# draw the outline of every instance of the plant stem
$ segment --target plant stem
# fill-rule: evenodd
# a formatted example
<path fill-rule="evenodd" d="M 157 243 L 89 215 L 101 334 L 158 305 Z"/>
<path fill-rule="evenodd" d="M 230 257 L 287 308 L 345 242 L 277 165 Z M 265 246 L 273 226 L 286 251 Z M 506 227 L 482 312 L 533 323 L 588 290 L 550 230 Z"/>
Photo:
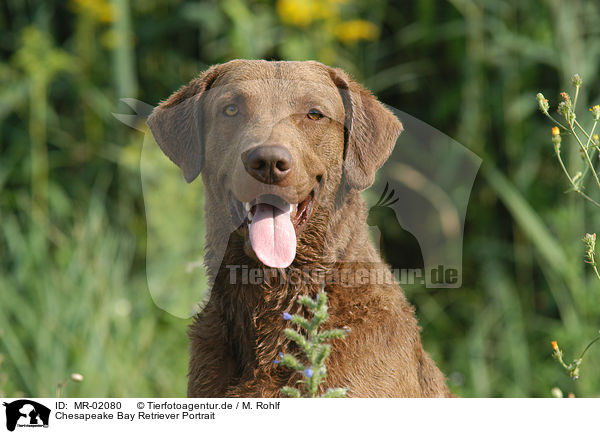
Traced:
<path fill-rule="evenodd" d="M 592 143 L 592 139 L 594 131 L 598 122 L 599 121 L 594 121 L 594 123 L 590 132 L 588 136 L 588 140 L 586 144 L 586 148 L 589 148 L 589 145 L 591 141 Z"/>
<path fill-rule="evenodd" d="M 576 119 L 574 122 L 574 125 L 578 127 L 585 136 L 589 139 L 591 138 L 592 134 L 588 134 L 578 122 Z"/>
<path fill-rule="evenodd" d="M 592 162 L 591 161 L 588 153 L 586 148 L 581 141 L 575 131 L 572 125 L 571 126 L 571 130 L 581 149 L 584 153 L 588 164 L 594 176 L 596 183 L 600 189 L 600 179 L 599 179 Z"/>
<path fill-rule="evenodd" d="M 568 172 L 560 155 L 560 151 L 559 150 L 555 148 L 555 151 L 561 167 L 568 179 L 574 190 L 575 191 L 583 197 L 592 203 L 596 206 L 600 208 L 600 203 L 597 202 L 587 195 L 581 191 L 579 186 L 576 185 Z"/>
<path fill-rule="evenodd" d="M 596 264 L 594 264 L 596 263 L 592 264 L 593 268 L 598 279 L 600 280 L 600 273 L 598 271 Z"/>
<path fill-rule="evenodd" d="M 568 132 L 569 132 L 569 128 L 568 128 L 563 125 L 558 121 L 551 116 L 548 112 L 543 112 L 546 117 L 547 117 L 558 126 L 564 130 Z"/>
<path fill-rule="evenodd" d="M 585 354 L 592 345 L 600 340 L 600 336 L 598 336 L 589 343 L 583 351 L 579 358 L 581 360 L 584 356 Z M 596 268 L 594 265 L 594 269 Z"/>

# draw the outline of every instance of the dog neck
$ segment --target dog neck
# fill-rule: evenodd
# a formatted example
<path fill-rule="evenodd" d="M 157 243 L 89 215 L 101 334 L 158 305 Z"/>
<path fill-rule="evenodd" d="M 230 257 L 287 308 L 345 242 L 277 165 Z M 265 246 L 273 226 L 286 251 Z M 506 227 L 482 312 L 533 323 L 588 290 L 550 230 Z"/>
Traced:
<path fill-rule="evenodd" d="M 335 245 L 326 243 L 329 238 L 311 228 L 304 235 L 305 244 L 310 244 L 310 240 L 319 240 L 320 251 L 300 248 L 293 265 L 284 270 L 268 268 L 244 254 L 242 238 L 236 232 L 231 235 L 221 263 L 215 274 L 211 302 L 217 303 L 224 316 L 223 322 L 231 325 L 228 330 L 228 340 L 238 368 L 240 377 L 253 377 L 255 369 L 274 371 L 274 361 L 280 351 L 289 352 L 291 344 L 284 338 L 283 331 L 289 325 L 282 317 L 283 312 L 306 314 L 296 300 L 300 294 L 315 297 L 328 275 L 333 275 L 336 269 L 347 268 L 354 263 L 380 263 L 380 259 L 370 242 L 366 228 L 366 207 L 360 193 L 348 196 L 342 207 L 329 218 L 327 230 L 329 234 L 335 234 Z"/>

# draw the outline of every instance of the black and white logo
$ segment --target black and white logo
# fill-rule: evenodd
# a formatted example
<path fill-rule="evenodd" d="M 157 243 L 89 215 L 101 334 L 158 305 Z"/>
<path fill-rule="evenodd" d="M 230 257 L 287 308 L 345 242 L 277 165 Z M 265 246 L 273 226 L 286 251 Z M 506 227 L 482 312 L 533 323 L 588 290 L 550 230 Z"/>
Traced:
<path fill-rule="evenodd" d="M 25 427 L 29 428 L 42 427 L 46 428 L 48 427 L 51 410 L 43 405 L 31 400 L 22 399 L 8 403 L 4 403 L 6 414 L 6 428 L 10 431 L 14 431 L 16 427 Z"/>

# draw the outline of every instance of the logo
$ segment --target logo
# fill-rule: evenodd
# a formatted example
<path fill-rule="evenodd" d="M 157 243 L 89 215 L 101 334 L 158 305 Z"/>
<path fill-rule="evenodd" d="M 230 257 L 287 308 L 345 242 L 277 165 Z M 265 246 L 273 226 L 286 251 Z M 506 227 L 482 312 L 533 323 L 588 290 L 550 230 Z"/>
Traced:
<path fill-rule="evenodd" d="M 367 223 L 370 226 L 376 226 L 380 232 L 380 251 L 393 268 L 402 269 L 424 269 L 424 262 L 422 252 L 419 241 L 415 235 L 410 231 L 400 224 L 398 214 L 392 205 L 396 204 L 400 200 L 400 196 L 395 196 L 395 190 L 388 191 L 390 185 L 388 181 L 379 199 L 374 205 L 369 208 Z M 401 204 L 395 206 L 398 207 L 403 205 Z"/>
<path fill-rule="evenodd" d="M 7 403 L 2 403 L 6 408 L 6 426 L 9 431 L 14 431 L 16 427 L 41 427 L 48 428 L 49 420 L 51 410 L 43 405 L 31 400 L 22 399 Z"/>

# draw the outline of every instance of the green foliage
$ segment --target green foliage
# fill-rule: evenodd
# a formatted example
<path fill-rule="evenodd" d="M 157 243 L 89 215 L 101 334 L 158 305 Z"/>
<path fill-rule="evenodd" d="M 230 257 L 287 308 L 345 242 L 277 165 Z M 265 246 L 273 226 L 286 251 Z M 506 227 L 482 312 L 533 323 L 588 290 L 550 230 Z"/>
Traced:
<path fill-rule="evenodd" d="M 110 226 L 103 208 L 101 191 L 96 190 L 86 213 L 73 216 L 76 222 L 67 235 L 54 228 L 51 252 L 42 251 L 45 233 L 30 221 L 20 222 L 15 216 L 5 215 L 1 229 L 5 258 L 10 258 L 10 271 L 0 274 L 0 289 L 2 296 L 0 307 L 0 352 L 5 358 L 0 376 L 1 392 L 9 396 L 37 396 L 54 397 L 58 387 L 64 396 L 180 396 L 185 387 L 185 377 L 178 374 L 186 371 L 186 362 L 180 351 L 186 347 L 185 333 L 174 333 L 185 327 L 185 322 L 176 319 L 157 308 L 147 292 L 144 275 L 130 276 L 135 254 L 135 237 Z M 74 372 L 81 373 L 85 379 L 79 383 L 63 381 Z M 167 370 L 156 367 L 173 366 Z"/>
<path fill-rule="evenodd" d="M 594 134 L 597 124 L 600 119 L 600 105 L 593 106 L 590 110 L 593 115 L 593 123 L 589 133 L 577 120 L 576 107 L 579 94 L 583 82 L 579 74 L 575 74 L 570 81 L 575 90 L 573 100 L 567 92 L 561 92 L 561 100 L 556 111 L 565 118 L 566 125 L 555 119 L 550 113 L 548 100 L 539 92 L 536 97 L 540 111 L 556 125 L 552 129 L 552 139 L 557 159 L 573 190 L 596 207 L 600 208 L 600 204 L 589 195 L 584 192 L 586 181 L 586 176 L 591 172 L 596 186 L 600 190 L 600 183 L 596 167 L 592 160 L 596 160 L 596 151 L 600 151 L 598 135 Z M 570 173 L 561 156 L 561 129 L 573 138 L 578 146 L 581 153 L 581 158 L 585 165 L 585 169 L 574 174 Z M 552 341 L 553 351 L 553 356 L 568 373 L 571 378 L 578 379 L 581 364 L 584 356 L 590 347 L 600 339 L 598 336 L 588 344 L 580 356 L 572 362 L 567 364 L 563 359 L 563 353 L 556 341 Z M 600 281 L 600 275 L 595 258 L 596 234 L 586 233 L 583 239 L 585 256 L 585 262 L 591 265 L 597 277 Z"/>
<path fill-rule="evenodd" d="M 595 343 L 600 341 L 600 337 L 596 337 L 587 345 L 579 357 L 575 359 L 570 363 L 565 363 L 563 356 L 563 352 L 558 345 L 556 341 L 552 341 L 552 346 L 554 351 L 553 356 L 558 362 L 567 372 L 569 376 L 575 380 L 577 380 L 579 377 L 580 366 L 586 353 Z"/>
<path fill-rule="evenodd" d="M 318 397 L 319 386 L 327 377 L 326 361 L 331 352 L 331 346 L 324 341 L 346 337 L 346 331 L 341 329 L 332 329 L 319 331 L 319 327 L 328 320 L 327 294 L 322 289 L 314 299 L 304 295 L 298 298 L 298 303 L 306 307 L 313 316 L 310 320 L 300 315 L 283 314 L 285 320 L 288 320 L 300 327 L 302 333 L 287 327 L 284 331 L 285 337 L 295 343 L 303 352 L 308 363 L 304 364 L 291 354 L 280 354 L 280 359 L 274 362 L 298 372 L 304 377 L 300 382 L 303 386 L 301 390 L 297 388 L 286 386 L 281 389 L 284 395 L 290 397 Z M 329 388 L 321 397 L 327 398 L 346 397 L 347 388 Z"/>
<path fill-rule="evenodd" d="M 556 111 L 565 118 L 566 126 L 552 116 L 549 112 L 549 103 L 540 92 L 536 96 L 540 111 L 553 122 L 556 126 L 552 128 L 552 141 L 554 145 L 555 153 L 561 167 L 574 191 L 600 209 L 600 204 L 584 192 L 587 175 L 591 172 L 597 188 L 600 189 L 600 181 L 593 160 L 596 156 L 596 151 L 600 150 L 598 134 L 594 134 L 597 124 L 600 118 L 600 105 L 593 106 L 590 110 L 593 114 L 593 123 L 589 133 L 577 120 L 576 109 L 578 97 L 583 82 L 579 75 L 575 74 L 571 80 L 576 92 L 572 101 L 569 93 L 561 92 L 561 100 Z M 572 174 L 563 161 L 561 150 L 562 139 L 560 133 L 561 129 L 574 138 L 579 148 L 586 169 Z"/>

